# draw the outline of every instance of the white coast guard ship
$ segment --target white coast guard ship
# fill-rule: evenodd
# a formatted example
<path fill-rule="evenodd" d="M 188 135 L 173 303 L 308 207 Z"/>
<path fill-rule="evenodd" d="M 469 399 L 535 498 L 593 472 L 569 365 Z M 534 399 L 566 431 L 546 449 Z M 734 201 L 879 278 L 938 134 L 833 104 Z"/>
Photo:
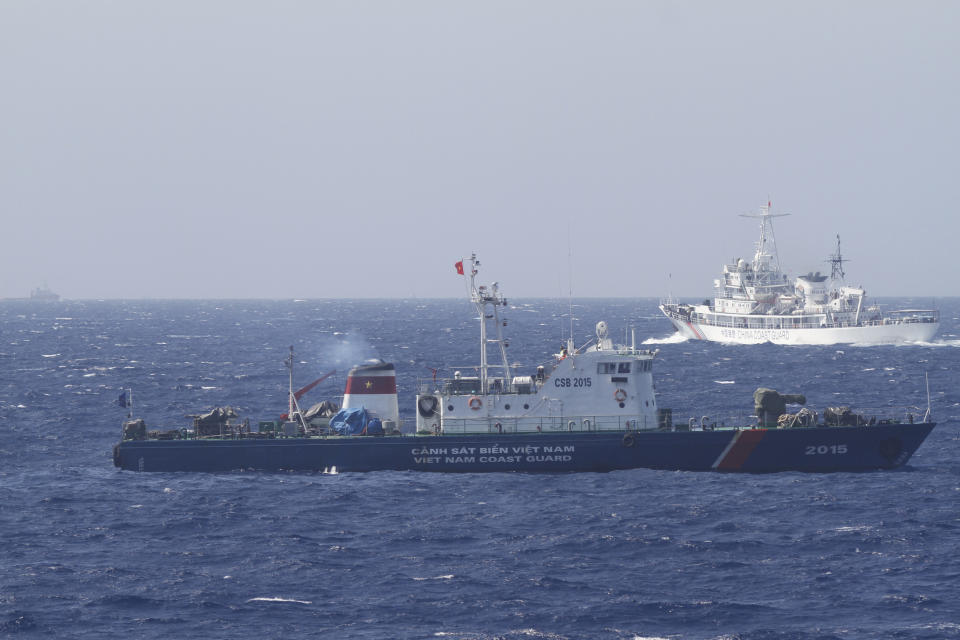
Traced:
<path fill-rule="evenodd" d="M 596 325 L 596 338 L 578 348 L 570 338 L 548 367 L 538 366 L 534 375 L 515 375 L 507 357 L 507 345 L 502 329 L 505 323 L 500 310 L 508 304 L 495 282 L 491 287 L 475 285 L 479 262 L 473 254 L 468 262 L 471 297 L 480 317 L 480 365 L 466 374 L 457 370 L 451 378 L 421 382 L 417 399 L 417 433 L 424 434 L 623 431 L 655 429 L 670 418 L 665 411 L 658 414 L 652 375 L 652 363 L 656 352 L 628 346 L 615 346 L 609 337 L 606 323 L 601 321 Z M 500 364 L 489 364 L 487 350 L 492 345 L 499 354 Z M 457 263 L 458 272 L 463 273 L 463 263 Z"/>
<path fill-rule="evenodd" d="M 669 299 L 659 307 L 682 335 L 694 339 L 746 344 L 768 342 L 780 344 L 821 345 L 844 343 L 870 344 L 929 341 L 939 329 L 939 311 L 924 309 L 907 309 L 883 313 L 877 305 L 868 305 L 864 288 L 845 286 L 839 235 L 836 252 L 827 259 L 832 268 L 830 277 L 813 272 L 791 280 L 781 271 L 773 231 L 772 219 L 789 214 L 772 214 L 770 202 L 757 213 L 741 215 L 760 219 L 760 238 L 752 260 L 737 259 L 723 267 L 721 278 L 714 281 L 716 297 L 701 304 L 682 304 Z"/>

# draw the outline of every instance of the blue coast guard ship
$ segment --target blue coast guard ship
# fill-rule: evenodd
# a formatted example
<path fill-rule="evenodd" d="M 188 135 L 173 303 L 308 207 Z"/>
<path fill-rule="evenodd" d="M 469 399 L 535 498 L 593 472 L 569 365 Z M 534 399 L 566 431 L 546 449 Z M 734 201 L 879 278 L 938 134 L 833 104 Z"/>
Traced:
<path fill-rule="evenodd" d="M 762 472 L 866 470 L 894 468 L 905 464 L 935 426 L 928 415 L 918 420 L 865 418 L 847 411 L 827 410 L 822 421 L 809 408 L 787 414 L 785 404 L 803 402 L 802 396 L 783 396 L 767 389 L 756 393 L 757 422 L 743 425 L 704 417 L 674 423 L 672 410 L 660 407 L 654 391 L 652 368 L 657 352 L 612 343 L 606 322 L 598 322 L 594 339 L 578 348 L 571 338 L 549 366 L 518 376 L 508 363 L 501 310 L 508 304 L 496 286 L 476 285 L 479 261 L 471 255 L 466 274 L 462 260 L 456 270 L 468 277 L 472 301 L 480 318 L 480 363 L 471 376 L 455 372 L 453 377 L 422 382 L 417 392 L 415 434 L 400 433 L 394 365 L 379 363 L 355 367 L 348 376 L 342 421 L 356 418 L 352 429 L 341 430 L 341 417 L 334 417 L 329 426 L 313 427 L 296 405 L 291 372 L 289 421 L 254 432 L 242 423 L 221 422 L 218 430 L 187 429 L 147 432 L 142 420 L 125 422 L 121 441 L 114 448 L 114 463 L 122 469 L 137 471 L 230 471 L 239 470 L 356 471 L 401 470 L 452 472 L 542 472 L 605 471 L 636 468 Z M 488 361 L 488 350 L 500 356 L 496 365 Z"/>
<path fill-rule="evenodd" d="M 879 306 L 867 303 L 866 291 L 861 287 L 846 286 L 839 236 L 835 253 L 828 258 L 831 268 L 830 276 L 817 272 L 799 276 L 792 280 L 781 270 L 773 230 L 773 218 L 790 214 L 772 214 L 770 201 L 758 214 L 741 214 L 760 221 L 760 237 L 752 260 L 737 258 L 723 266 L 721 277 L 714 281 L 715 297 L 700 304 L 684 304 L 668 299 L 659 307 L 682 336 L 692 339 L 745 344 L 769 342 L 779 344 L 804 345 L 828 345 L 845 343 L 874 344 L 929 341 L 939 329 L 939 311 L 931 309 L 907 309 L 883 312 Z"/>

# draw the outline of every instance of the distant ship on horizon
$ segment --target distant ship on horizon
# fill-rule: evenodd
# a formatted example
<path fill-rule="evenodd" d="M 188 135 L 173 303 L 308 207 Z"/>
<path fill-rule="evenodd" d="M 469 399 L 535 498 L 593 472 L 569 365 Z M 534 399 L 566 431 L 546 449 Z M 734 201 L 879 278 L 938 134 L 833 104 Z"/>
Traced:
<path fill-rule="evenodd" d="M 35 301 L 60 301 L 60 296 L 47 287 L 46 284 L 42 287 L 38 287 L 32 290 L 30 294 L 30 300 Z"/>
<path fill-rule="evenodd" d="M 29 297 L 11 298 L 4 298 L 1 300 L 10 301 L 22 301 L 45 302 L 56 302 L 61 300 L 61 296 L 53 291 L 45 284 L 41 287 L 37 287 L 31 290 Z"/>
<path fill-rule="evenodd" d="M 829 277 L 818 272 L 799 276 L 792 281 L 781 271 L 773 231 L 772 218 L 790 214 L 772 214 L 770 201 L 758 214 L 740 214 L 744 217 L 760 218 L 760 238 L 752 262 L 739 258 L 724 266 L 721 278 L 714 281 L 716 296 L 699 304 L 683 304 L 669 298 L 659 306 L 680 334 L 693 339 L 742 344 L 771 343 L 801 345 L 825 345 L 846 343 L 875 344 L 929 341 L 939 329 L 939 311 L 931 309 L 905 309 L 883 313 L 877 305 L 867 306 L 865 289 L 845 286 L 839 234 L 836 252 L 827 259 L 833 269 Z"/>

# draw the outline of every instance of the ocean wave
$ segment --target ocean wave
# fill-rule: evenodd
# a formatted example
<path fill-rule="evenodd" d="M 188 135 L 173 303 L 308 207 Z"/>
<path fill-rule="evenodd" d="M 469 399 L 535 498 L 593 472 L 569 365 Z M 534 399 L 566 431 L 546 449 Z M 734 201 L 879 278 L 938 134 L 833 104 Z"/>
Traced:
<path fill-rule="evenodd" d="M 928 342 L 922 342 L 898 343 L 898 346 L 907 346 L 930 347 L 960 347 L 960 339 L 946 338 Z"/>
<path fill-rule="evenodd" d="M 289 603 L 307 605 L 312 604 L 312 601 L 275 597 L 253 597 L 245 601 L 248 603 L 254 602 L 277 603 Z"/>
<path fill-rule="evenodd" d="M 668 336 L 660 338 L 647 338 L 640 344 L 676 344 L 686 342 L 690 339 L 678 332 L 674 332 Z"/>
<path fill-rule="evenodd" d="M 959 637 L 960 601 L 949 596 L 960 566 L 956 553 L 960 376 L 951 347 L 959 345 L 956 314 L 944 313 L 945 339 L 901 349 L 848 349 L 835 361 L 837 347 L 756 345 L 733 348 L 670 334 L 664 320 L 644 320 L 652 313 L 593 302 L 579 316 L 611 319 L 611 335 L 624 336 L 615 318 L 626 318 L 661 351 L 653 374 L 661 404 L 679 416 L 749 416 L 758 385 L 806 395 L 810 407 L 925 404 L 923 371 L 929 369 L 934 415 L 942 419 L 903 472 L 739 475 L 638 470 L 561 474 L 304 473 L 144 474 L 115 470 L 111 454 L 126 412 L 115 405 L 118 389 L 132 387 L 149 429 L 181 425 L 209 404 L 243 407 L 243 417 L 273 416 L 286 405 L 287 371 L 281 366 L 291 343 L 305 362 L 294 374 L 323 369 L 320 351 L 308 353 L 317 336 L 335 330 L 365 335 L 397 366 L 401 416 L 414 420 L 413 392 L 424 362 L 452 369 L 476 362 L 476 325 L 461 318 L 466 304 L 430 302 L 420 311 L 389 301 L 325 306 L 321 319 L 310 304 L 195 301 L 188 304 L 132 302 L 70 312 L 79 319 L 53 332 L 35 318 L 11 319 L 0 378 L 0 415 L 5 421 L 0 518 L 8 571 L 0 580 L 0 634 L 91 640 L 119 632 L 142 639 L 262 637 L 381 637 L 486 640 L 580 639 L 641 640 L 668 638 Z M 539 300 L 535 311 L 510 315 L 510 360 L 523 376 L 557 348 L 557 321 L 568 305 Z M 20 327 L 38 330 L 21 340 Z M 190 339 L 165 339 L 172 330 Z"/>

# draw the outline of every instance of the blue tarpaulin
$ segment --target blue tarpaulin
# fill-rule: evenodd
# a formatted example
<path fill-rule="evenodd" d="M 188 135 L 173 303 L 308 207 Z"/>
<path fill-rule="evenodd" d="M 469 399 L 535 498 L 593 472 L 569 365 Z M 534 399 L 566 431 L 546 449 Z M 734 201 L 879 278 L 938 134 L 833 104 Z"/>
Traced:
<path fill-rule="evenodd" d="M 380 418 L 371 418 L 363 406 L 357 408 L 341 409 L 330 421 L 330 428 L 340 435 L 383 435 L 382 424 Z"/>

